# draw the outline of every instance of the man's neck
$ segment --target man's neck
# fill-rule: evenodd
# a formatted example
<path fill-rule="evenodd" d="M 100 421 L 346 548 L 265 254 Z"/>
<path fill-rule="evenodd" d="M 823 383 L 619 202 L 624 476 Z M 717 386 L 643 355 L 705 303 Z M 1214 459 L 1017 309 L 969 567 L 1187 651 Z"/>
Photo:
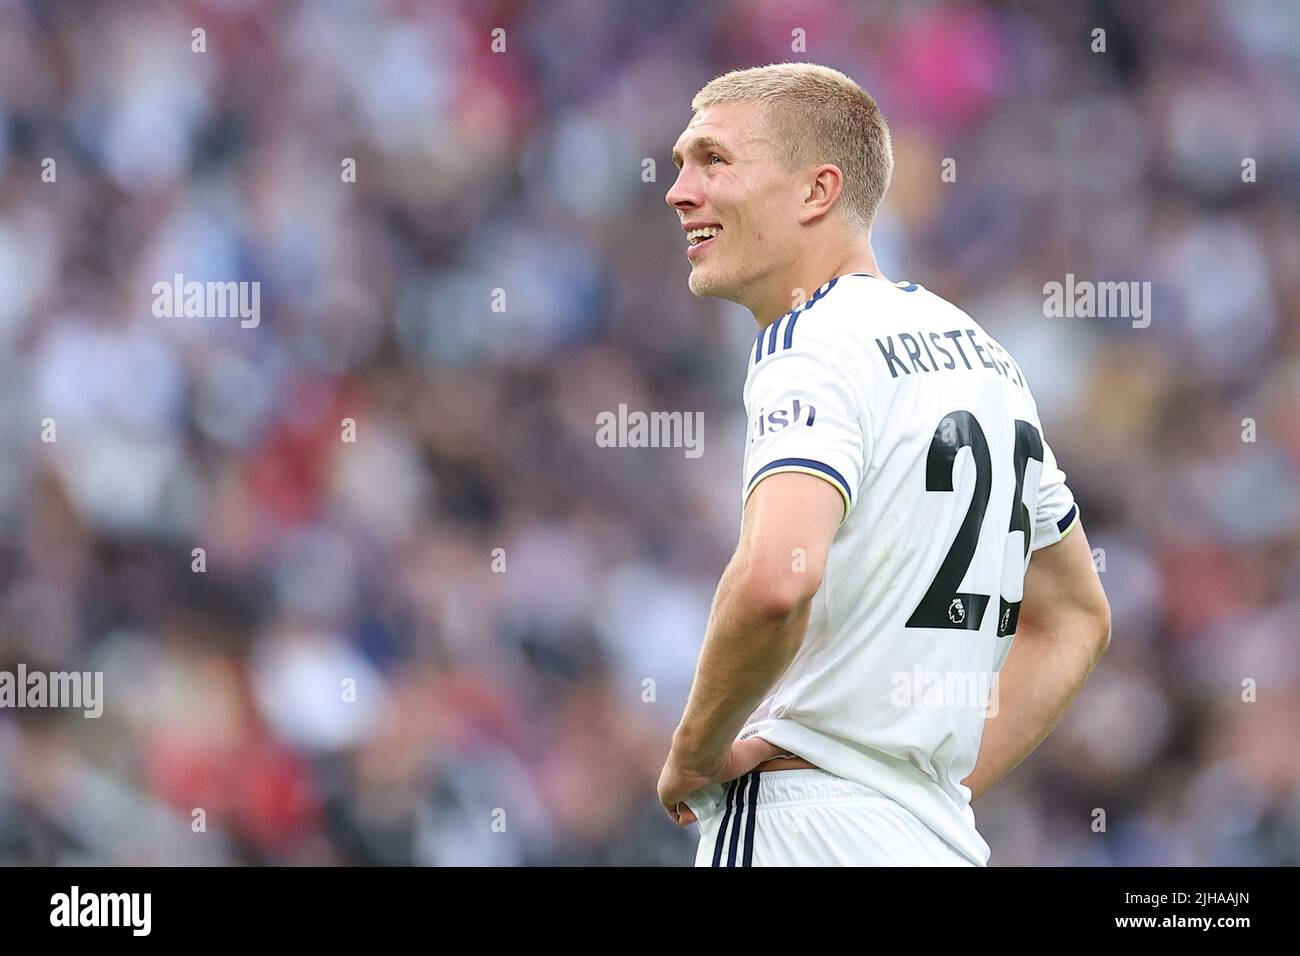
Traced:
<path fill-rule="evenodd" d="M 880 271 L 870 244 L 870 237 L 855 241 L 829 255 L 796 263 L 785 271 L 783 277 L 770 282 L 770 291 L 749 307 L 760 329 L 765 328 L 811 297 L 815 291 L 835 277 L 853 273 L 866 273 L 884 278 Z"/>

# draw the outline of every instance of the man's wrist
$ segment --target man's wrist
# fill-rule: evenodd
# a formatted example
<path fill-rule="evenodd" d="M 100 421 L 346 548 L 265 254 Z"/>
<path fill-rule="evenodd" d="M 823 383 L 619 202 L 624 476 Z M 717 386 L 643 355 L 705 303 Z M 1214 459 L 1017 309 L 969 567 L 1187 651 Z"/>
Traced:
<path fill-rule="evenodd" d="M 705 747 L 700 739 L 680 731 L 674 735 L 670 751 L 670 760 L 681 768 L 702 773 L 709 773 L 720 768 L 728 756 L 728 747 L 718 751 Z"/>

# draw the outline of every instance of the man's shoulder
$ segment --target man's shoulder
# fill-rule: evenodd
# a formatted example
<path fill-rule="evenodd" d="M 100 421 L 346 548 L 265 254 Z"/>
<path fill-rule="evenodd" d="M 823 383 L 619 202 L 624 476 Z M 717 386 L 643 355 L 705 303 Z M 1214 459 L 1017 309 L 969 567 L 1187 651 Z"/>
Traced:
<path fill-rule="evenodd" d="M 885 280 L 863 273 L 855 273 L 836 277 L 814 290 L 793 289 L 796 304 L 792 309 L 758 334 L 751 356 L 751 365 L 762 365 L 770 357 L 786 351 L 797 350 L 831 353 L 845 345 L 864 330 L 864 319 L 882 307 L 882 300 L 895 286 Z"/>
<path fill-rule="evenodd" d="M 758 333 L 749 355 L 746 393 L 757 379 L 783 380 L 787 375 L 807 381 L 847 380 L 865 391 L 875 384 L 890 387 L 914 380 L 943 380 L 945 387 L 962 386 L 965 373 L 986 371 L 1027 389 L 1022 372 L 1012 355 L 966 311 L 913 280 L 890 281 L 862 273 L 839 276 L 814 291 L 807 300 Z"/>
<path fill-rule="evenodd" d="M 907 279 L 894 281 L 863 273 L 856 273 L 838 277 L 824 296 L 825 304 L 820 307 L 813 335 L 845 347 L 870 344 L 874 336 L 886 332 L 918 327 L 931 323 L 974 323 L 970 316 L 953 303 L 916 282 Z"/>
<path fill-rule="evenodd" d="M 1023 371 L 1011 353 L 966 310 L 915 281 L 903 280 L 892 282 L 866 276 L 855 278 L 840 295 L 836 289 L 826 297 L 827 304 L 814 334 L 831 354 L 845 357 L 847 365 L 860 380 L 889 389 L 911 382 L 932 383 L 946 391 L 965 388 L 974 381 L 968 375 L 997 377 L 1021 389 L 1032 403 Z"/>

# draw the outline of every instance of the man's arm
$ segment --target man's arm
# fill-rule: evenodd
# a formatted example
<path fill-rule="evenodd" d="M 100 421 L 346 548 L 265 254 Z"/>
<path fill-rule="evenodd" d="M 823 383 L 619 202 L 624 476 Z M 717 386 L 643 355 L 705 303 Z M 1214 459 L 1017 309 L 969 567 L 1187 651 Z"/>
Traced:
<path fill-rule="evenodd" d="M 745 721 L 792 661 L 804 639 L 813 597 L 820 586 L 829 548 L 845 508 L 840 491 L 821 478 L 799 473 L 780 473 L 764 479 L 748 498 L 740 543 L 720 580 L 684 715 L 674 736 L 669 762 L 706 775 L 720 769 Z"/>
<path fill-rule="evenodd" d="M 1013 646 L 998 676 L 998 713 L 986 721 L 976 766 L 963 782 L 972 791 L 972 802 L 1020 763 L 1045 739 L 1075 698 L 1110 640 L 1110 610 L 1083 530 L 1080 525 L 1059 542 L 1033 553 L 1024 581 L 1024 595 Z"/>

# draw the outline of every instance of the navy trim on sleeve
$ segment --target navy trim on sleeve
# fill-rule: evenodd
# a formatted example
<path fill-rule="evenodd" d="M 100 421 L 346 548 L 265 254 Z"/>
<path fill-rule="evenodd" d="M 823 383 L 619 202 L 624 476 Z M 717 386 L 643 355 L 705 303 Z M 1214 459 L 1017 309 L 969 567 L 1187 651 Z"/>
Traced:
<path fill-rule="evenodd" d="M 1062 535 L 1067 530 L 1077 514 L 1078 508 L 1077 503 L 1072 505 L 1069 511 L 1057 523 L 1058 530 Z"/>
<path fill-rule="evenodd" d="M 772 462 L 759 469 L 753 476 L 746 487 L 751 490 L 756 481 L 764 474 L 774 469 L 789 466 L 797 466 L 816 471 L 832 479 L 844 492 L 850 502 L 852 498 L 852 493 L 847 482 L 840 472 L 830 466 L 815 460 L 803 458 L 784 458 Z"/>

